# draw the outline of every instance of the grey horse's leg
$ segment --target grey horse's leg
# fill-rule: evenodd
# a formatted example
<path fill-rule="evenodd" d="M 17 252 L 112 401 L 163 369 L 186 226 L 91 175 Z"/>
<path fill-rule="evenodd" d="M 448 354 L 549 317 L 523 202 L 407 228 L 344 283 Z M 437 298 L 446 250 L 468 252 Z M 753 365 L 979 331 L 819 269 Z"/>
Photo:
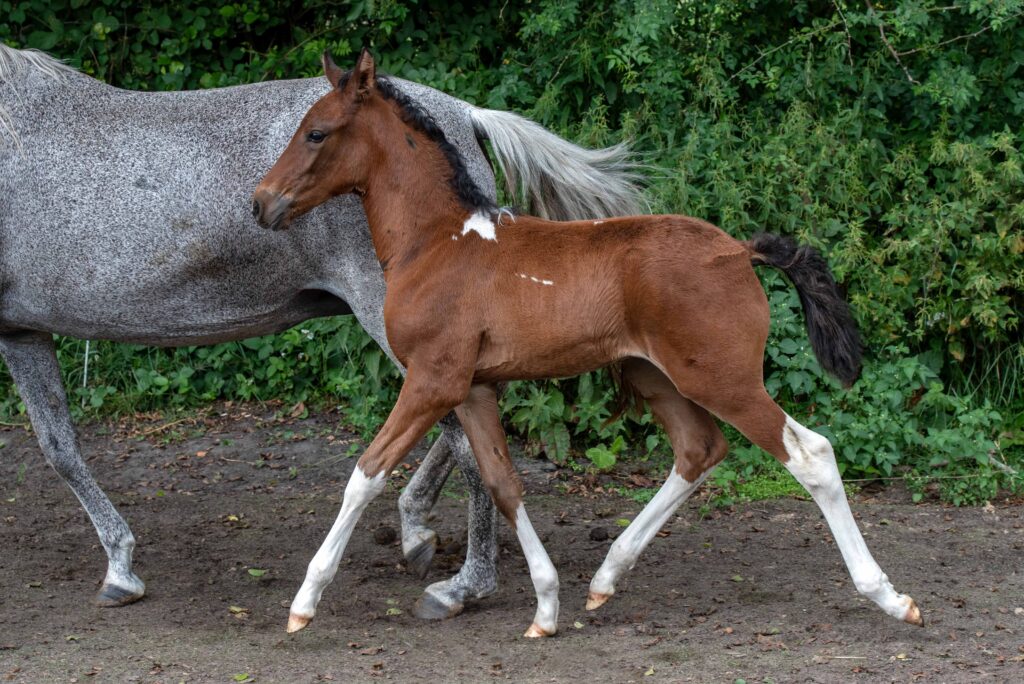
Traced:
<path fill-rule="evenodd" d="M 418 617 L 426 619 L 441 619 L 454 616 L 463 611 L 465 600 L 483 598 L 494 593 L 497 587 L 497 573 L 496 510 L 489 494 L 484 486 L 466 435 L 452 414 L 441 421 L 444 430 L 402 497 L 410 499 L 403 504 L 403 517 L 407 509 L 414 510 L 424 518 L 436 499 L 455 461 L 466 480 L 469 493 L 468 541 L 466 559 L 461 569 L 453 578 L 429 585 L 413 611 Z M 427 563 L 433 555 L 436 534 L 427 529 L 432 534 Z M 422 475 L 424 483 L 414 482 Z M 406 558 L 410 560 L 410 553 L 406 550 Z M 406 537 L 403 532 L 403 549 Z"/>
<path fill-rule="evenodd" d="M 434 556 L 437 540 L 437 533 L 426 525 L 428 516 L 455 464 L 453 453 L 457 430 L 452 429 L 453 417 L 449 416 L 442 420 L 443 432 L 434 443 L 399 498 L 399 507 L 402 531 L 402 550 L 409 569 L 421 578 L 425 577 Z"/>
<path fill-rule="evenodd" d="M 0 353 L 7 365 L 24 403 L 46 460 L 77 496 L 97 531 L 108 558 L 108 569 L 103 585 L 96 598 L 96 604 L 103 606 L 118 606 L 134 602 L 144 595 L 144 584 L 130 569 L 135 540 L 129 527 L 94 480 L 81 456 L 73 424 L 71 420 L 51 335 L 47 333 L 24 333 L 0 336 Z"/>

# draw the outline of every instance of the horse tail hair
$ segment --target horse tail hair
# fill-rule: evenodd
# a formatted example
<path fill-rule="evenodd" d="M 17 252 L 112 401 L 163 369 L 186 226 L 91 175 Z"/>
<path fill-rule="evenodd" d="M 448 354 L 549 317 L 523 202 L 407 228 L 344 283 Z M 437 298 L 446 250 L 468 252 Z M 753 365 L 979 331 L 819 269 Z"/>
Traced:
<path fill-rule="evenodd" d="M 554 134 L 533 121 L 512 113 L 473 107 L 470 113 L 474 129 L 481 140 L 490 140 L 497 163 L 505 179 L 506 191 L 515 202 L 522 202 L 530 213 L 550 220 L 572 220 L 634 215 L 646 212 L 647 207 L 641 193 L 639 172 L 642 167 L 626 144 L 622 143 L 603 149 L 585 149 Z"/>
<path fill-rule="evenodd" d="M 31 49 L 21 50 L 10 47 L 0 42 L 0 86 L 13 82 L 23 71 L 31 69 L 38 71 L 51 80 L 63 83 L 65 74 L 75 72 L 73 68 L 41 51 Z M 17 150 L 21 151 L 21 142 L 11 114 L 0 100 L 0 142 L 7 138 Z"/>
<path fill-rule="evenodd" d="M 862 346 L 857 326 L 847 303 L 834 279 L 825 259 L 817 250 L 809 246 L 802 246 L 790 237 L 761 233 L 744 243 L 751 254 L 752 265 L 771 265 L 784 272 L 796 288 L 804 311 L 811 346 L 823 369 L 838 378 L 846 388 L 851 386 L 860 375 L 862 363 Z"/>

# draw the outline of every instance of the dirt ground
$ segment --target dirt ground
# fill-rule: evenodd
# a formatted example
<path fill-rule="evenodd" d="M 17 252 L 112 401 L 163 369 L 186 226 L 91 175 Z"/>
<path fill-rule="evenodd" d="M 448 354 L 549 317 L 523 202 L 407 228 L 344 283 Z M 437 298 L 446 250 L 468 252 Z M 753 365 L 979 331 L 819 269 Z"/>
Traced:
<path fill-rule="evenodd" d="M 135 569 L 147 584 L 147 598 L 126 608 L 100 609 L 90 603 L 107 565 L 94 531 L 72 494 L 45 464 L 32 435 L 21 427 L 5 427 L 0 436 L 0 682 L 228 682 L 415 681 L 761 682 L 1024 681 L 1024 511 L 1018 506 L 964 509 L 908 504 L 899 493 L 887 489 L 884 501 L 860 494 L 853 505 L 871 549 L 896 586 L 915 597 L 928 623 L 923 630 L 895 621 L 858 596 L 814 503 L 789 499 L 747 504 L 701 516 L 698 500 L 679 511 L 604 608 L 590 614 L 583 609 L 588 582 L 619 530 L 618 519 L 634 517 L 641 506 L 617 493 L 579 493 L 578 478 L 538 460 L 522 460 L 531 516 L 561 574 L 560 634 L 545 641 L 521 637 L 533 616 L 534 596 L 522 555 L 508 527 L 501 525 L 500 591 L 444 623 L 422 622 L 410 611 L 425 584 L 445 578 L 459 567 L 466 520 L 462 480 L 455 476 L 439 502 L 435 524 L 444 544 L 426 581 L 405 572 L 398 544 L 378 545 L 372 533 L 379 526 L 399 527 L 396 503 L 401 477 L 369 508 L 309 629 L 286 636 L 287 605 L 340 506 L 340 493 L 354 462 L 347 452 L 360 442 L 337 427 L 337 414 L 277 419 L 272 408 L 223 406 L 194 418 L 123 424 L 91 424 L 81 427 L 83 449 L 98 480 L 131 524 L 137 538 Z M 593 529 L 604 528 L 610 538 L 593 542 Z"/>

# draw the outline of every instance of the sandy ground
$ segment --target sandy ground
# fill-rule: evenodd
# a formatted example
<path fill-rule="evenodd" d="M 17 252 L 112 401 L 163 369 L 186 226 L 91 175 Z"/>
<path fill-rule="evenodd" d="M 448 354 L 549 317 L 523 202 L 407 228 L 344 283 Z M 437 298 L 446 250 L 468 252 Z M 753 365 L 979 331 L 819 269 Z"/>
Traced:
<path fill-rule="evenodd" d="M 896 622 L 858 596 L 814 503 L 789 499 L 757 502 L 701 516 L 698 500 L 678 512 L 605 607 L 591 614 L 583 610 L 587 584 L 621 526 L 641 508 L 628 498 L 579 486 L 578 477 L 535 460 L 522 460 L 531 516 L 560 571 L 562 608 L 559 636 L 544 641 L 521 638 L 533 615 L 534 597 L 524 561 L 508 528 L 501 526 L 500 590 L 454 619 L 430 624 L 411 616 L 411 606 L 427 583 L 443 579 L 460 566 L 466 502 L 461 481 L 454 477 L 438 504 L 435 524 L 444 544 L 426 581 L 406 573 L 398 544 L 377 545 L 372 531 L 381 526 L 398 527 L 396 503 L 402 477 L 368 510 L 312 626 L 296 635 L 284 634 L 288 605 L 309 561 L 339 510 L 341 489 L 355 461 L 346 455 L 355 441 L 331 414 L 280 420 L 270 408 L 224 406 L 178 423 L 89 424 L 80 429 L 85 453 L 98 480 L 130 522 L 138 540 L 134 567 L 148 585 L 148 597 L 129 607 L 101 610 L 90 603 L 107 565 L 93 529 L 71 493 L 45 464 L 31 433 L 15 426 L 0 430 L 0 682 L 286 682 L 357 681 L 692 682 L 917 681 L 933 682 L 1024 681 L 1024 517 L 1019 505 L 957 510 L 934 504 L 908 505 L 898 493 L 857 497 L 853 507 L 875 555 L 898 589 L 916 597 L 928 624 L 922 629 Z M 592 541 L 593 529 L 604 528 L 610 539 Z"/>

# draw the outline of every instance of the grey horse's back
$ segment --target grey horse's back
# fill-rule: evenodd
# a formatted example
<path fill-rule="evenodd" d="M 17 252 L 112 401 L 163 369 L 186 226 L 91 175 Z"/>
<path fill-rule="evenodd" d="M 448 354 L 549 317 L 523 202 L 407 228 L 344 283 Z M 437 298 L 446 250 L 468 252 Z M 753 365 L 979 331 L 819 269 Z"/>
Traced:
<path fill-rule="evenodd" d="M 70 70 L 25 63 L 0 84 L 0 102 L 17 137 L 0 147 L 0 278 L 0 329 L 37 329 L 87 338 L 106 338 L 165 345 L 217 341 L 274 331 L 316 315 L 348 312 L 346 287 L 367 288 L 365 269 L 378 270 L 360 205 L 353 197 L 341 198 L 312 213 L 294 233 L 272 233 L 257 229 L 249 213 L 251 191 L 285 145 L 305 111 L 329 88 L 325 79 L 304 79 L 189 92 L 145 93 L 120 90 Z M 467 155 L 475 173 L 491 174 L 474 140 L 467 104 L 431 89 L 402 81 L 402 88 L 424 103 L 462 148 L 479 152 Z"/>

